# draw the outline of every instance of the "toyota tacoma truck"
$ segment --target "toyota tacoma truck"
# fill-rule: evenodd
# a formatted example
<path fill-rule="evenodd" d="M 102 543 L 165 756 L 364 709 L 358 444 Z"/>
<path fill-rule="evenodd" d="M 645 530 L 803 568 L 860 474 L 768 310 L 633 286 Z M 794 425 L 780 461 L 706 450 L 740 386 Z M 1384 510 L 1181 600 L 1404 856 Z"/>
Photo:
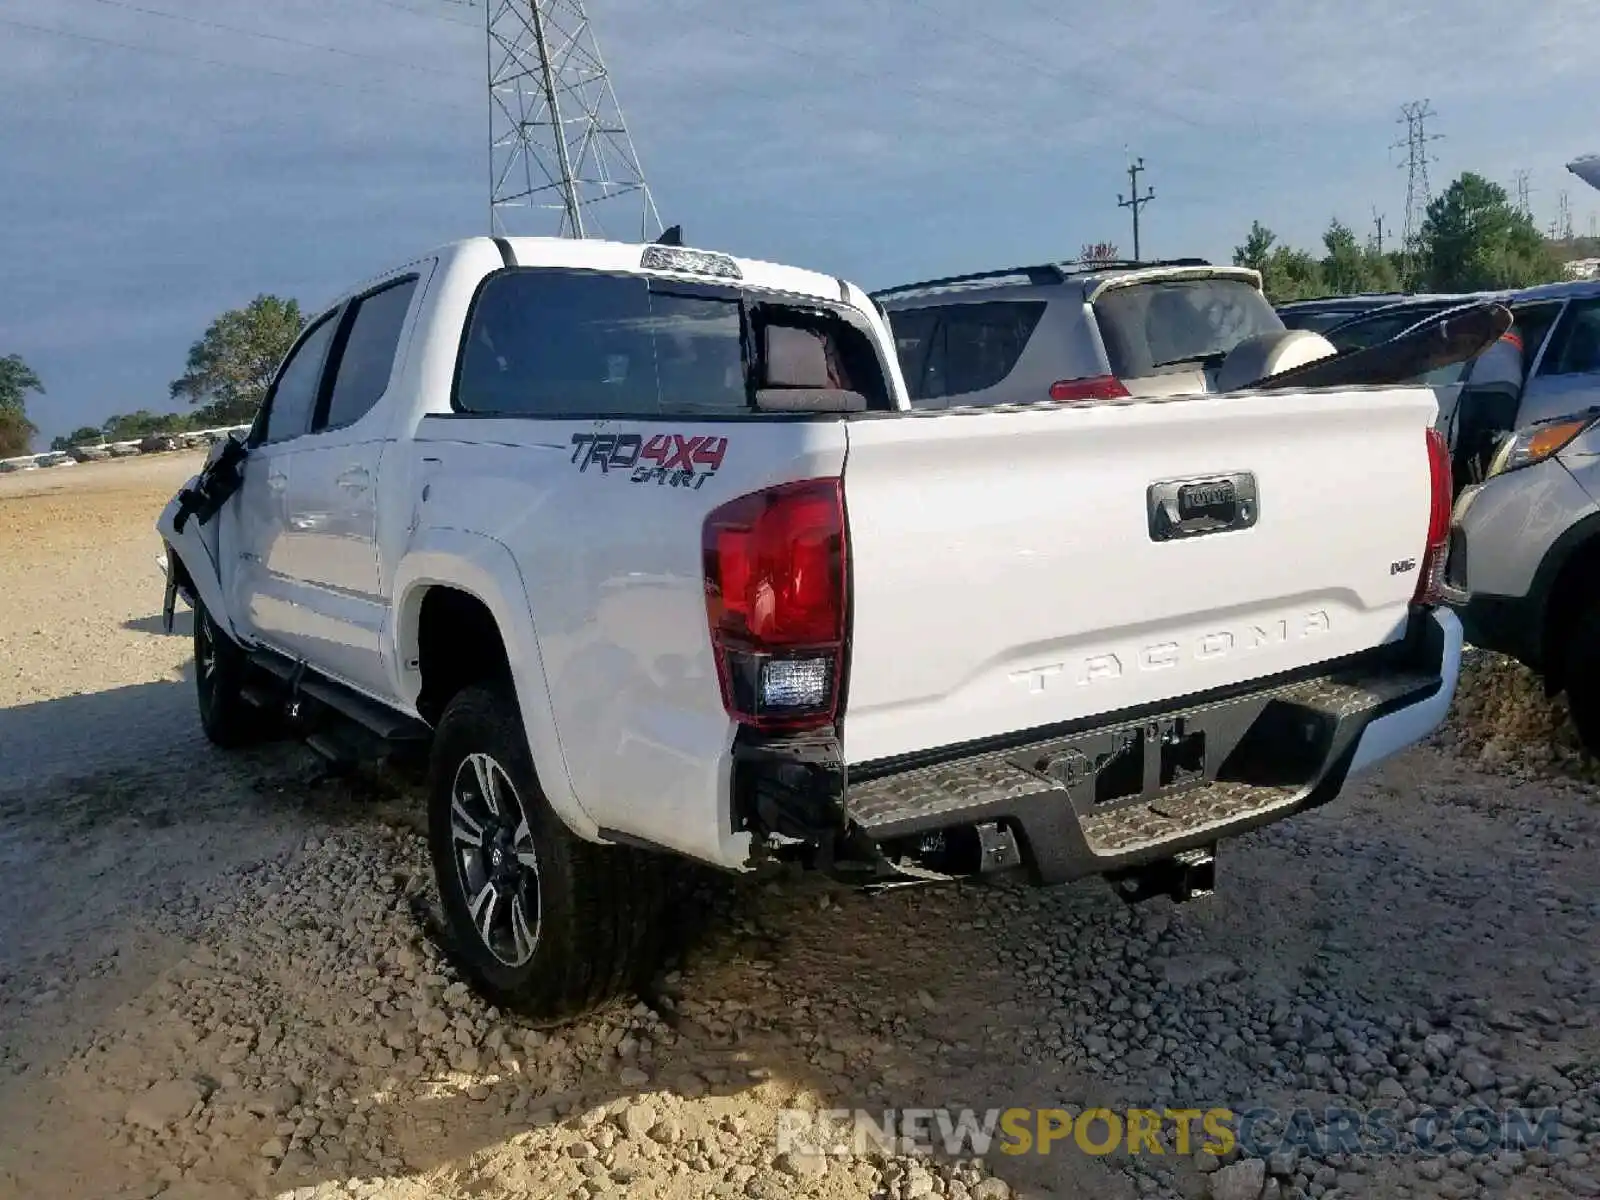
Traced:
<path fill-rule="evenodd" d="M 478 237 L 447 246 L 366 283 L 312 317 L 285 359 L 247 435 L 225 439 L 162 513 L 169 630 L 178 595 L 192 608 L 199 720 L 219 746 L 293 733 L 335 758 L 406 744 L 429 754 L 428 833 L 449 942 L 475 987 L 541 1022 L 564 1021 L 626 990 L 648 966 L 664 916 L 664 862 L 674 855 L 738 872 L 788 860 L 875 888 L 1023 870 L 1039 885 L 1106 875 L 1127 899 L 1208 892 L 1217 842 L 1330 800 L 1348 777 L 1425 736 L 1445 716 L 1457 679 L 1461 627 L 1438 601 L 1450 505 L 1449 466 L 1427 388 L 1319 383 L 1162 398 L 1109 398 L 913 411 L 884 313 L 860 287 L 831 276 L 675 245 Z"/>

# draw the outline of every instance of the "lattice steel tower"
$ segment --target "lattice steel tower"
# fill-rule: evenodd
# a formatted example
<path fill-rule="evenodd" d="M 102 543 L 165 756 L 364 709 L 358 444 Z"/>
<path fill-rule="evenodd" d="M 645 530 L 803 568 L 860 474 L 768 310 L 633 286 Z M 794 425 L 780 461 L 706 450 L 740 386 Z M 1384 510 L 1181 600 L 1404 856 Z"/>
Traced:
<path fill-rule="evenodd" d="M 649 240 L 661 232 L 661 222 L 603 62 L 582 0 L 486 0 L 490 134 L 490 233 L 555 233 L 569 237 L 607 236 L 605 221 L 612 221 L 611 236 Z M 522 212 L 542 214 L 539 220 L 518 219 Z M 531 227 L 512 229 L 507 221 Z"/>
<path fill-rule="evenodd" d="M 1408 173 L 1403 240 L 1409 251 L 1420 232 L 1432 197 L 1428 171 L 1429 164 L 1438 160 L 1428 151 L 1428 142 L 1440 140 L 1443 135 L 1427 133 L 1426 120 L 1437 115 L 1431 108 L 1428 99 L 1403 105 L 1400 121 L 1408 125 L 1405 141 L 1395 143 L 1394 147 L 1406 150 L 1404 166 Z"/>

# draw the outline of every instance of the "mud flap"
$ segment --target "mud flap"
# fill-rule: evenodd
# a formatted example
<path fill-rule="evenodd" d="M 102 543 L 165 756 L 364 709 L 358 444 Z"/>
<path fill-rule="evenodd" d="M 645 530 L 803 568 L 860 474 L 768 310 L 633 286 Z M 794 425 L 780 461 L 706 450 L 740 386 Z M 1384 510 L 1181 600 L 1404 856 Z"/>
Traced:
<path fill-rule="evenodd" d="M 175 618 L 175 609 L 177 594 L 177 573 L 169 563 L 166 572 L 166 582 L 161 617 L 163 633 L 170 635 L 173 631 Z"/>

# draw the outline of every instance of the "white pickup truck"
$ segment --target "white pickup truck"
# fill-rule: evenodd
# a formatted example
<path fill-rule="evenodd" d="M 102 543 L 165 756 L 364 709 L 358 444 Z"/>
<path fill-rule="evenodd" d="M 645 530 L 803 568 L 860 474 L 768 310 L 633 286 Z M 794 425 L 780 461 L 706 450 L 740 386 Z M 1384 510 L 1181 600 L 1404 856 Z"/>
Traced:
<path fill-rule="evenodd" d="M 288 356 L 247 438 L 224 441 L 158 519 L 167 548 L 169 629 L 176 594 L 193 608 L 199 715 L 211 740 L 230 746 L 288 728 L 334 756 L 359 750 L 356 736 L 430 746 L 430 847 L 455 953 L 476 985 L 497 1001 L 553 1023 L 603 1003 L 647 968 L 662 909 L 663 851 L 736 871 L 787 858 L 872 886 L 1024 868 L 1038 884 L 1105 874 L 1128 899 L 1209 891 L 1217 841 L 1331 799 L 1349 775 L 1422 738 L 1443 719 L 1456 683 L 1461 627 L 1437 602 L 1451 490 L 1431 392 L 1415 387 L 1260 389 L 1187 397 L 912 412 L 883 314 L 860 288 L 825 275 L 675 246 L 486 237 L 452 244 L 367 283 L 313 318 Z"/>

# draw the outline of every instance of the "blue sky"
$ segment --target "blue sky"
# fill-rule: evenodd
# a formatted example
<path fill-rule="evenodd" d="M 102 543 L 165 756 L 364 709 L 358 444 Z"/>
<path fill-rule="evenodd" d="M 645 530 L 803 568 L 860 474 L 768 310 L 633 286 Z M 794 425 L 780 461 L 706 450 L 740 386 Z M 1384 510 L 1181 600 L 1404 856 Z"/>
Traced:
<path fill-rule="evenodd" d="M 590 15 L 664 220 L 685 224 L 689 242 L 843 274 L 869 287 L 949 272 L 1072 256 L 1085 241 L 1110 240 L 1131 251 L 1127 212 L 1115 206 L 1129 149 L 1144 157 L 1157 198 L 1145 211 L 1145 254 L 1226 258 L 1257 216 L 1291 242 L 1311 244 L 1334 215 L 1365 233 L 1375 204 L 1397 231 L 1403 216 L 1399 105 L 1427 96 L 1438 114 L 1434 188 L 1469 168 L 1509 185 L 1518 168 L 1530 171 L 1535 217 L 1547 223 L 1564 188 L 1580 233 L 1600 210 L 1600 196 L 1563 169 L 1571 156 L 1600 149 L 1600 0 L 1412 0 L 1411 4 L 1132 0 L 1116 6 L 1077 0 L 590 0 Z M 488 157 L 483 9 L 457 0 L 0 0 L 0 262 L 0 353 L 22 353 L 49 389 L 29 407 L 45 438 L 126 410 L 169 407 L 166 388 L 211 317 L 264 291 L 297 297 L 307 307 L 428 246 L 486 231 Z"/>

